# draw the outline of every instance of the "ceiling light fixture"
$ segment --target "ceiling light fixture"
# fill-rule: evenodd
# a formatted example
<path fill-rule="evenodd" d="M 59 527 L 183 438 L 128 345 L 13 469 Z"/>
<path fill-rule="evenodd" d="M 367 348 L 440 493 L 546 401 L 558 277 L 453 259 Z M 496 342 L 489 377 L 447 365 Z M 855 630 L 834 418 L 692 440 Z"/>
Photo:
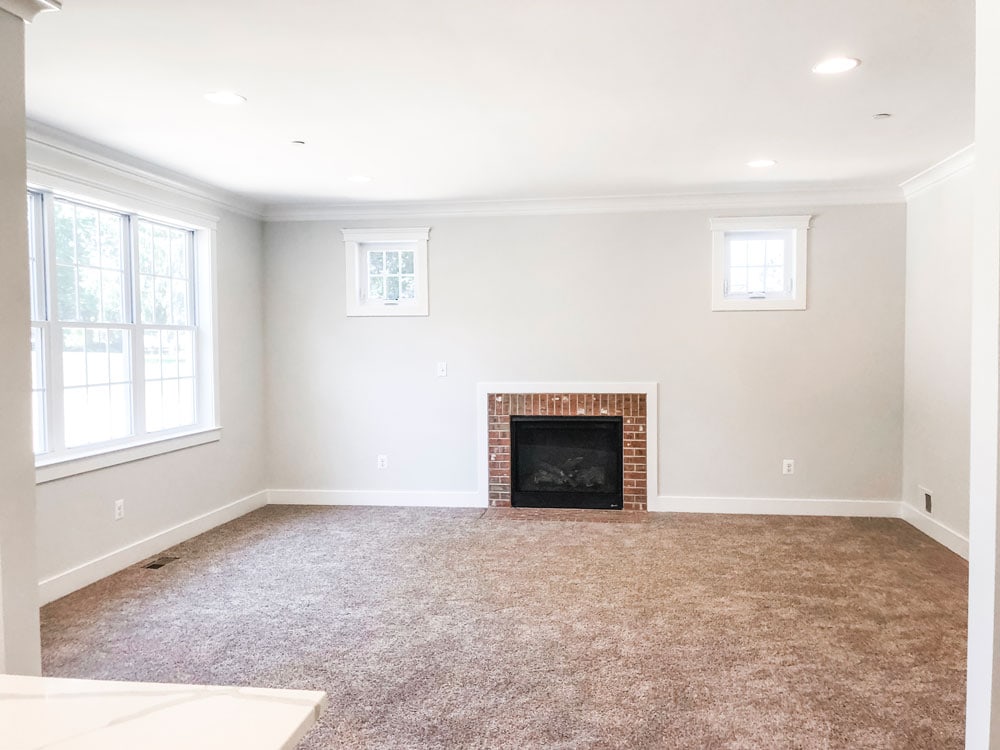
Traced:
<path fill-rule="evenodd" d="M 877 113 L 871 116 L 876 120 L 881 120 L 891 118 L 893 114 L 884 112 L 882 113 Z"/>
<path fill-rule="evenodd" d="M 747 162 L 747 166 L 753 168 L 763 168 L 775 166 L 778 163 L 772 159 L 755 159 Z"/>
<path fill-rule="evenodd" d="M 225 105 L 238 105 L 246 103 L 247 98 L 235 92 L 226 90 L 205 93 L 204 98 L 208 101 L 216 104 Z"/>
<path fill-rule="evenodd" d="M 351 181 L 357 183 L 367 183 L 372 181 L 373 179 L 371 176 L 358 174 L 359 175 L 353 175 L 348 178 Z"/>
<path fill-rule="evenodd" d="M 290 143 L 295 146 L 302 146 L 306 145 L 306 141 L 302 140 L 294 140 Z"/>
<path fill-rule="evenodd" d="M 812 72 L 817 74 L 828 75 L 843 73 L 851 70 L 857 67 L 861 64 L 861 60 L 856 58 L 840 57 L 835 57 L 821 61 L 812 67 Z"/>

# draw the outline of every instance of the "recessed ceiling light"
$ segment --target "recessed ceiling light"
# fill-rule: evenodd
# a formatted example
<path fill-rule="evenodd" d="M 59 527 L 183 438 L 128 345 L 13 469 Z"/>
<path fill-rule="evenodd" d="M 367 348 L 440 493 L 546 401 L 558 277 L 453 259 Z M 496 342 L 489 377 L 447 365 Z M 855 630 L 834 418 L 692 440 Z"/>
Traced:
<path fill-rule="evenodd" d="M 233 91 L 216 91 L 207 93 L 204 96 L 205 99 L 213 103 L 223 105 L 237 105 L 246 103 L 247 98 Z"/>
<path fill-rule="evenodd" d="M 373 179 L 371 176 L 358 174 L 359 175 L 353 175 L 348 178 L 350 181 L 358 183 L 367 183 L 372 181 Z"/>
<path fill-rule="evenodd" d="M 813 66 L 811 70 L 817 74 L 827 75 L 843 73 L 851 70 L 857 67 L 861 64 L 861 60 L 855 58 L 841 57 L 834 57 L 820 62 Z"/>
<path fill-rule="evenodd" d="M 306 141 L 302 140 L 293 140 L 290 144 L 297 146 L 302 146 L 306 145 Z"/>
<path fill-rule="evenodd" d="M 873 115 L 873 119 L 879 120 L 891 118 L 892 113 L 877 113 Z"/>
<path fill-rule="evenodd" d="M 772 159 L 755 159 L 747 162 L 747 166 L 754 168 L 763 168 L 775 166 L 778 163 Z"/>

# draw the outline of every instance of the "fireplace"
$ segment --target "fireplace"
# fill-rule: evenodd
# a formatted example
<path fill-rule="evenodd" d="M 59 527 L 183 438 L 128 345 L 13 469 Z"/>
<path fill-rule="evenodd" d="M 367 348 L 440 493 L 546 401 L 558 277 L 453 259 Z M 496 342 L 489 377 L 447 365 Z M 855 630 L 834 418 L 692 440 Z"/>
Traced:
<path fill-rule="evenodd" d="M 621 426 L 616 455 L 620 457 L 621 473 L 616 485 L 621 494 L 617 507 L 625 511 L 646 511 L 650 488 L 655 486 L 655 461 L 647 463 L 647 448 L 655 455 L 655 430 L 647 431 L 647 402 L 651 403 L 655 415 L 655 384 L 626 384 L 630 390 L 584 392 L 580 390 L 507 390 L 503 387 L 514 384 L 480 384 L 483 412 L 482 432 L 485 469 L 484 497 L 490 507 L 511 507 L 513 484 L 512 443 L 514 424 L 524 417 L 590 417 L 617 418 Z M 523 507 L 529 504 L 532 498 L 524 497 L 524 502 L 512 503 Z M 588 507 L 613 507 L 609 504 Z M 537 491 L 523 486 L 520 490 Z M 573 455 L 561 460 L 572 460 Z"/>
<path fill-rule="evenodd" d="M 623 508 L 623 417 L 583 416 L 515 416 L 510 417 L 511 457 L 511 506 L 518 507 L 618 509 Z"/>

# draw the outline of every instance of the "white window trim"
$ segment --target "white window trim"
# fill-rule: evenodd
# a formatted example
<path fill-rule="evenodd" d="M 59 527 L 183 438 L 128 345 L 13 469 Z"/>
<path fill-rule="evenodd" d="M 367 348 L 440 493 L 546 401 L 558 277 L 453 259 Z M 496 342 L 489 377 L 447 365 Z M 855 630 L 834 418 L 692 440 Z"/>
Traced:
<path fill-rule="evenodd" d="M 221 426 L 192 431 L 175 432 L 133 442 L 123 445 L 117 444 L 111 448 L 102 448 L 70 457 L 53 458 L 43 455 L 36 458 L 36 485 L 180 450 L 219 441 L 222 433 Z"/>
<path fill-rule="evenodd" d="M 739 217 L 714 218 L 709 221 L 712 234 L 712 311 L 722 311 L 803 310 L 807 309 L 807 284 L 808 232 L 812 219 L 811 215 L 793 216 Z M 794 239 L 794 273 L 793 292 L 791 298 L 727 298 L 725 294 L 726 262 L 726 236 L 727 232 L 777 231 L 792 230 Z"/>
<path fill-rule="evenodd" d="M 427 316 L 429 312 L 427 251 L 430 227 L 421 228 L 342 229 L 345 246 L 346 277 L 346 316 Z M 394 243 L 405 243 L 412 246 L 415 252 L 414 263 L 415 289 L 416 296 L 413 301 L 401 301 L 392 304 L 368 300 L 365 287 L 366 267 L 362 260 L 366 245 L 372 244 L 385 245 Z"/>
<path fill-rule="evenodd" d="M 198 277 L 195 302 L 199 317 L 198 351 L 196 355 L 197 377 L 200 383 L 196 408 L 200 424 L 98 445 L 84 446 L 53 456 L 47 453 L 36 456 L 36 484 L 60 479 L 220 440 L 222 430 L 219 378 L 218 295 L 216 239 L 218 217 L 105 184 L 29 164 L 26 190 L 67 198 L 121 213 L 141 215 L 145 218 L 191 229 L 195 236 L 195 259 Z"/>

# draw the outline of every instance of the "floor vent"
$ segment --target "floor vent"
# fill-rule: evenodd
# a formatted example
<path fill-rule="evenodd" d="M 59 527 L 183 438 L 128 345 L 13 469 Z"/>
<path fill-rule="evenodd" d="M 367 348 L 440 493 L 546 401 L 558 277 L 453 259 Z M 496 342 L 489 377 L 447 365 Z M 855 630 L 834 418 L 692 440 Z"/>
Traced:
<path fill-rule="evenodd" d="M 149 569 L 159 569 L 180 558 L 175 557 L 165 556 L 166 557 L 161 557 L 142 567 Z"/>

